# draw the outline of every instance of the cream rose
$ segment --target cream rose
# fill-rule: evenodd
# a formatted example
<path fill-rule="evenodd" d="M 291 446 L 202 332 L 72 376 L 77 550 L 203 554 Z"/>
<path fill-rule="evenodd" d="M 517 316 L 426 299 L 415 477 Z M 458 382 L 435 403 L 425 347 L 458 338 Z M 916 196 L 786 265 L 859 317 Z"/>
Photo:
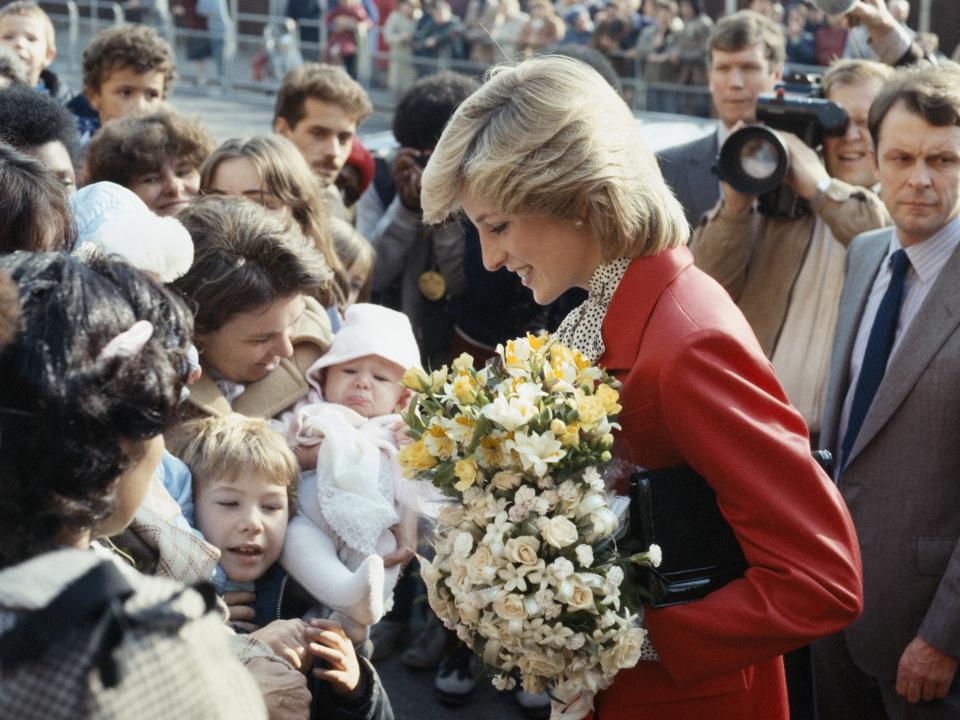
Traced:
<path fill-rule="evenodd" d="M 543 522 L 540 528 L 541 534 L 546 542 L 556 548 L 563 548 L 575 543 L 578 539 L 578 532 L 576 527 L 568 518 L 561 516 L 547 519 Z"/>
<path fill-rule="evenodd" d="M 529 536 L 521 536 L 521 537 L 509 539 L 506 543 L 504 553 L 512 562 L 527 566 L 531 566 L 536 565 L 539 559 L 538 553 L 540 546 L 540 542 L 536 538 Z"/>
<path fill-rule="evenodd" d="M 509 621 L 525 619 L 526 615 L 525 604 L 521 595 L 514 593 L 500 596 L 493 604 L 493 609 L 496 614 L 503 619 Z"/>
<path fill-rule="evenodd" d="M 592 590 L 588 587 L 577 580 L 574 581 L 573 587 L 566 605 L 575 610 L 596 610 L 595 603 Z"/>

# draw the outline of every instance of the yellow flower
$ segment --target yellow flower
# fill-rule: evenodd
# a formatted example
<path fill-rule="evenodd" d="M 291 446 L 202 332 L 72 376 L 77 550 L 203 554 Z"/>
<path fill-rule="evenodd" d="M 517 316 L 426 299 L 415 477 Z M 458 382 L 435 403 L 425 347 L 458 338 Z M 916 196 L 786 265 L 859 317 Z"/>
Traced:
<path fill-rule="evenodd" d="M 441 391 L 448 379 L 448 370 L 446 364 L 439 369 L 432 372 L 427 381 L 430 391 L 436 393 Z"/>
<path fill-rule="evenodd" d="M 462 492 L 475 484 L 477 476 L 477 466 L 476 461 L 471 458 L 467 458 L 459 461 L 455 464 L 454 472 L 459 481 L 453 487 L 461 493 Z"/>
<path fill-rule="evenodd" d="M 578 392 L 576 397 L 580 423 L 583 429 L 588 432 L 596 428 L 599 424 L 606 416 L 604 405 L 601 399 L 595 395 L 589 396 Z"/>
<path fill-rule="evenodd" d="M 474 359 L 472 356 L 467 353 L 461 353 L 452 363 L 452 367 L 459 373 L 465 373 L 473 367 Z"/>
<path fill-rule="evenodd" d="M 398 456 L 398 460 L 404 471 L 406 477 L 414 477 L 418 472 L 432 468 L 438 464 L 438 460 L 427 449 L 422 439 L 415 442 L 400 449 Z"/>
<path fill-rule="evenodd" d="M 453 382 L 452 391 L 460 403 L 469 405 L 476 402 L 477 392 L 477 384 L 473 377 L 468 373 L 459 373 Z"/>
<path fill-rule="evenodd" d="M 618 413 L 622 410 L 622 406 L 618 404 L 619 394 L 616 390 L 605 384 L 601 384 L 597 389 L 595 395 L 601 402 L 607 415 L 614 415 Z"/>
<path fill-rule="evenodd" d="M 576 446 L 579 440 L 580 423 L 575 422 L 567 425 L 562 433 L 558 436 L 562 444 L 567 447 Z"/>
<path fill-rule="evenodd" d="M 502 439 L 493 435 L 487 435 L 481 439 L 477 449 L 477 454 L 480 460 L 481 465 L 488 468 L 498 468 L 503 464 L 502 445 Z"/>
<path fill-rule="evenodd" d="M 447 433 L 443 426 L 437 423 L 435 418 L 427 428 L 427 432 L 423 435 L 422 440 L 425 446 L 429 452 L 438 458 L 443 459 L 450 458 L 454 453 L 456 449 L 454 440 Z"/>
<path fill-rule="evenodd" d="M 544 334 L 539 336 L 536 336 L 528 332 L 526 336 L 528 342 L 532 350 L 537 351 L 542 347 L 548 338 L 548 335 Z"/>
<path fill-rule="evenodd" d="M 403 375 L 400 382 L 406 387 L 418 392 L 422 391 L 429 386 L 429 379 L 425 372 L 418 367 L 410 367 Z"/>

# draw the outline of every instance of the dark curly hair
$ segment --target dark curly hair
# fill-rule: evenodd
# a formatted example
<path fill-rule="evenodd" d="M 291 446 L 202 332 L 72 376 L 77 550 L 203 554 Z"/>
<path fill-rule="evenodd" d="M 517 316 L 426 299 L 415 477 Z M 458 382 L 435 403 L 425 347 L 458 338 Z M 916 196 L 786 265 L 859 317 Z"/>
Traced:
<path fill-rule="evenodd" d="M 80 159 L 79 138 L 74 117 L 67 109 L 51 97 L 32 88 L 14 86 L 0 91 L 0 138 L 21 151 L 27 151 L 55 141 L 62 142 L 76 168 Z"/>
<path fill-rule="evenodd" d="M 3 142 L 0 142 L 0 187 L 3 191 L 0 195 L 0 254 L 21 250 L 43 251 L 64 249 L 69 250 L 73 246 L 76 232 L 64 190 L 62 186 L 41 162 L 24 154 Z"/>
<path fill-rule="evenodd" d="M 400 99 L 395 109 L 392 128 L 395 138 L 402 146 L 431 151 L 435 147 L 446 124 L 459 105 L 480 86 L 476 79 L 451 71 L 442 71 L 418 80 Z"/>
<path fill-rule="evenodd" d="M 101 30 L 84 50 L 82 57 L 82 73 L 84 89 L 98 92 L 111 71 L 123 69 L 131 69 L 138 74 L 157 71 L 165 74 L 163 98 L 168 96 L 176 79 L 175 59 L 170 45 L 153 28 L 138 24 L 123 24 Z"/>
<path fill-rule="evenodd" d="M 215 146 L 212 138 L 199 119 L 189 118 L 168 109 L 147 116 L 116 119 L 105 123 L 89 144 L 86 154 L 86 184 L 107 181 L 129 187 L 136 177 L 158 171 L 166 160 L 189 163 L 198 170 Z"/>
<path fill-rule="evenodd" d="M 115 504 L 112 483 L 139 457 L 132 457 L 121 448 L 121 440 L 144 441 L 164 432 L 170 424 L 189 370 L 187 350 L 192 330 L 190 314 L 180 299 L 141 272 L 122 262 L 95 256 L 86 263 L 65 254 L 17 252 L 0 258 L 0 270 L 8 272 L 19 288 L 20 314 L 16 339 L 0 353 L 0 507 L 0 569 L 53 549 L 65 537 L 96 528 L 112 514 Z M 155 331 L 139 354 L 103 360 L 98 356 L 109 341 L 141 319 L 152 323 Z"/>
<path fill-rule="evenodd" d="M 331 304 L 333 275 L 322 254 L 311 245 L 300 232 L 271 215 L 259 205 L 241 198 L 212 196 L 202 198 L 176 215 L 192 236 L 195 248 L 193 265 L 187 273 L 171 284 L 183 294 L 194 313 L 197 334 L 216 332 L 236 314 L 250 311 L 291 295 L 300 294 L 314 296 L 325 308 Z"/>

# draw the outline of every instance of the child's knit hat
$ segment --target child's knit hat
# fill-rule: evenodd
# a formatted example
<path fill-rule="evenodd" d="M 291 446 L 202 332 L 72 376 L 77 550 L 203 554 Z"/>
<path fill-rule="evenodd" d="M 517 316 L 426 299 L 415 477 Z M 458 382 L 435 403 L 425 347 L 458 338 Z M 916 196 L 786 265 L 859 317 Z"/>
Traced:
<path fill-rule="evenodd" d="M 369 355 L 376 355 L 396 364 L 405 370 L 411 367 L 421 367 L 419 350 L 410 321 L 405 314 L 378 305 L 361 303 L 349 306 L 346 310 L 342 327 L 334 336 L 331 347 L 314 365 L 311 370 L 328 367 Z"/>
<path fill-rule="evenodd" d="M 194 249 L 191 237 L 185 227 L 176 218 L 156 216 L 136 194 L 126 188 L 111 182 L 98 182 L 80 189 L 70 199 L 78 238 L 75 253 L 81 255 L 95 251 L 119 257 L 140 270 L 155 274 L 163 283 L 171 282 L 187 272 L 192 265 Z"/>

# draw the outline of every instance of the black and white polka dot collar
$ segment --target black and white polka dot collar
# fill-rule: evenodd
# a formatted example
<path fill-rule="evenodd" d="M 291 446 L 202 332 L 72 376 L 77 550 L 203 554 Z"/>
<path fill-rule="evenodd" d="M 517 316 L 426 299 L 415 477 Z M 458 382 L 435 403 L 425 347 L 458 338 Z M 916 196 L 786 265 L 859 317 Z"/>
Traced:
<path fill-rule="evenodd" d="M 589 282 L 587 300 L 565 318 L 558 329 L 557 334 L 559 341 L 578 350 L 593 363 L 601 356 L 605 350 L 601 331 L 606 312 L 618 286 L 631 262 L 631 258 L 619 258 L 609 263 L 602 264 L 596 268 Z"/>

